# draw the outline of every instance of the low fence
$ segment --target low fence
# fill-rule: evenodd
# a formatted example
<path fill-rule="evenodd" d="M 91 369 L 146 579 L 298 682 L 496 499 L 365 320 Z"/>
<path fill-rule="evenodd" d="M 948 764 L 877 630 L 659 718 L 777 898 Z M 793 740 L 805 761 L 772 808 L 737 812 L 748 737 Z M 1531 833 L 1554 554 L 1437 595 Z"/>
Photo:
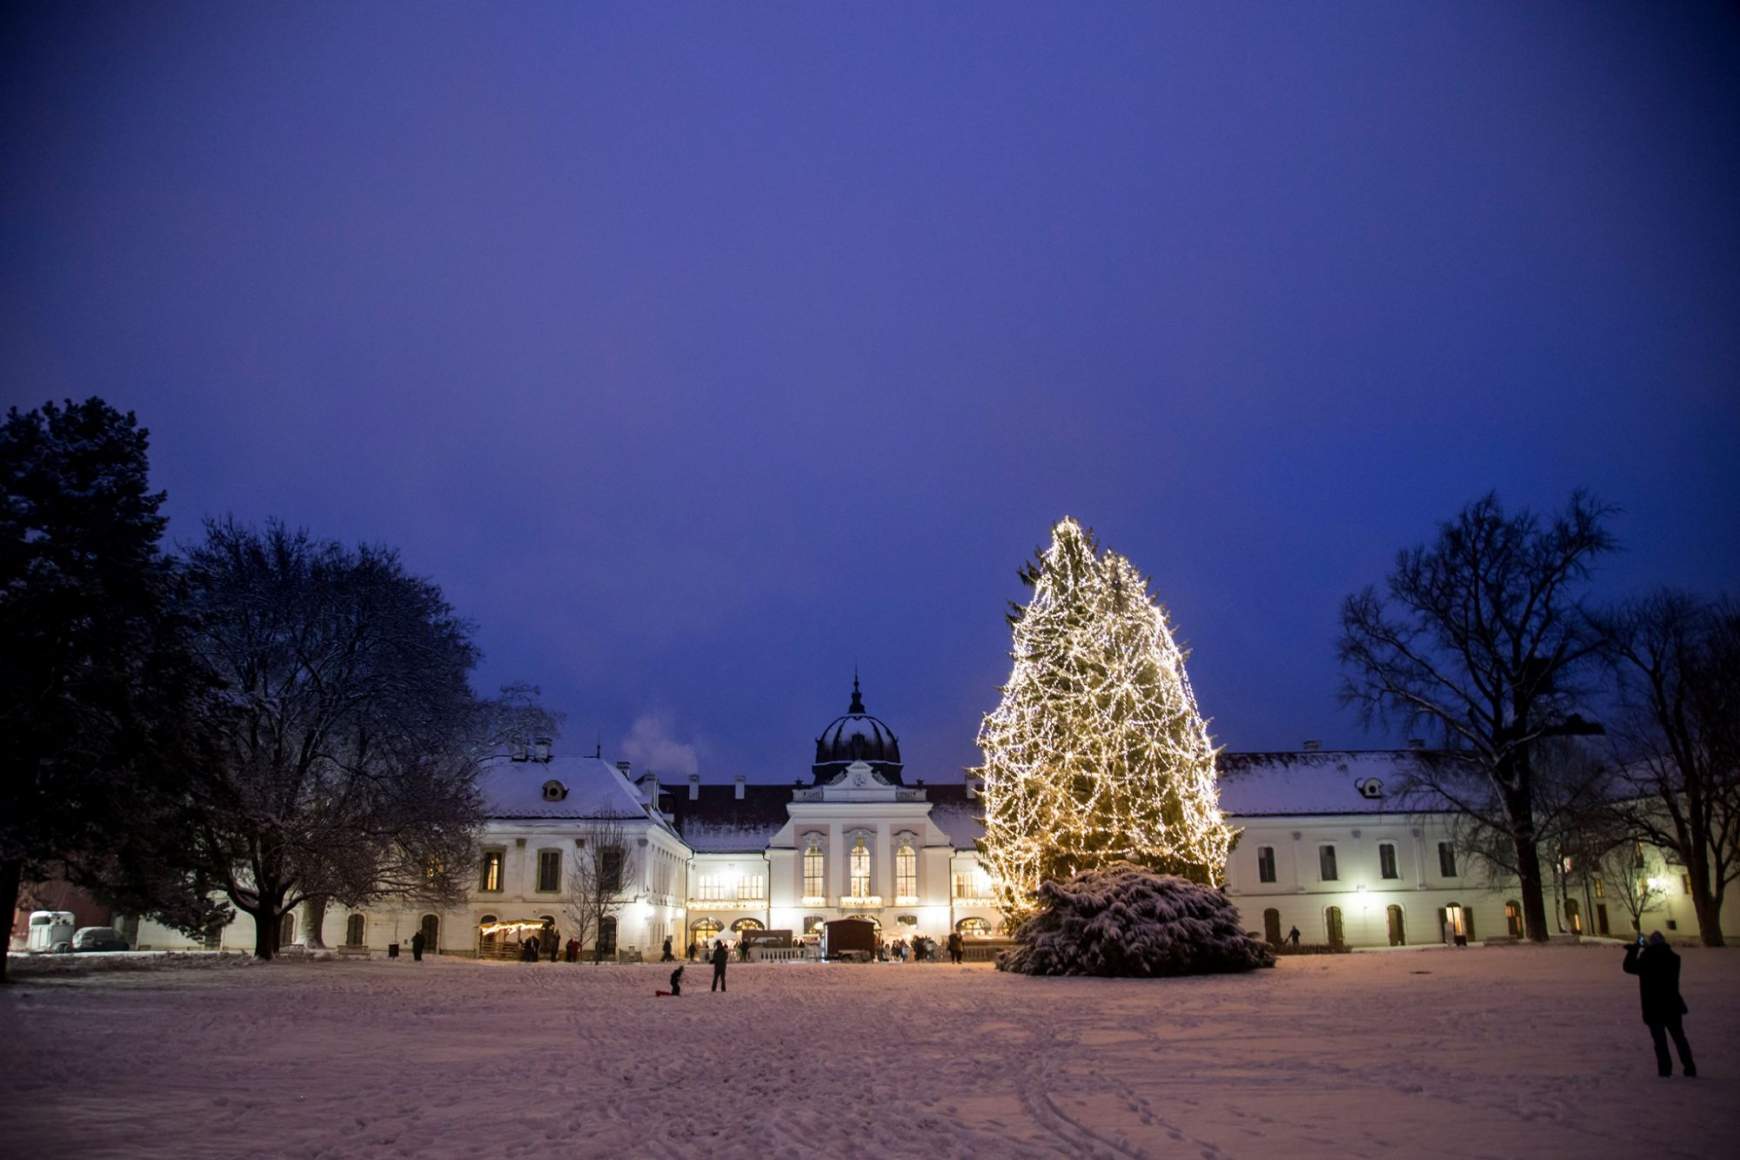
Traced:
<path fill-rule="evenodd" d="M 781 962 L 803 961 L 812 958 L 811 948 L 804 945 L 790 947 L 753 946 L 750 950 L 750 961 Z"/>

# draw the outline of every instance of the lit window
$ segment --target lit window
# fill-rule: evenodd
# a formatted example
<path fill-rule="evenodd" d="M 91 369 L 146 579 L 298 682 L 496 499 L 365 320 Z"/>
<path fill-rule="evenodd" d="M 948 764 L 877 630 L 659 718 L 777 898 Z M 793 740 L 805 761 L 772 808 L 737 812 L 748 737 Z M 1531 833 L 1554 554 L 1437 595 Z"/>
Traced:
<path fill-rule="evenodd" d="M 850 878 L 850 892 L 852 896 L 860 898 L 868 896 L 871 891 L 870 854 L 863 836 L 859 836 L 854 841 L 849 860 Z"/>
<path fill-rule="evenodd" d="M 903 839 L 901 845 L 896 854 L 896 895 L 900 897 L 917 897 L 917 867 L 916 854 L 912 847 L 910 840 Z"/>
<path fill-rule="evenodd" d="M 803 870 L 804 886 L 803 893 L 805 897 L 820 898 L 826 894 L 824 878 L 824 856 L 818 839 L 812 838 L 803 855 Z"/>
<path fill-rule="evenodd" d="M 737 901 L 757 901 L 764 900 L 766 896 L 764 876 L 744 876 L 738 880 L 736 892 Z"/>
<path fill-rule="evenodd" d="M 1380 861 L 1380 877 L 1384 879 L 1396 879 L 1400 877 L 1397 864 L 1396 847 L 1391 843 L 1381 843 L 1379 847 Z"/>
<path fill-rule="evenodd" d="M 1259 881 L 1263 883 L 1273 883 L 1277 881 L 1275 861 L 1275 852 L 1273 846 L 1259 846 L 1258 851 L 1258 861 Z"/>
<path fill-rule="evenodd" d="M 723 883 L 718 875 L 706 875 L 699 879 L 697 898 L 706 901 L 716 901 L 723 899 Z"/>
<path fill-rule="evenodd" d="M 503 851 L 484 851 L 480 887 L 481 892 L 500 892 L 502 888 L 502 873 Z"/>

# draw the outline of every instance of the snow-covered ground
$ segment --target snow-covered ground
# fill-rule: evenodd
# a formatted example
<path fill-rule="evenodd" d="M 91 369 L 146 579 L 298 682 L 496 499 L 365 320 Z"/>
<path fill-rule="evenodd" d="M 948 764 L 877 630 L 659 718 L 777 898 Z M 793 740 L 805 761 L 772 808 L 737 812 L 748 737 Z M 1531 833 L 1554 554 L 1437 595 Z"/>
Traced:
<path fill-rule="evenodd" d="M 0 992 L 0 1151 L 30 1157 L 616 1156 L 805 1158 L 820 1156 L 1666 1156 L 1731 1156 L 1740 1121 L 1740 951 L 1683 951 L 1689 1029 L 1702 1077 L 1658 1080 L 1632 979 L 1621 974 L 1615 946 L 1446 950 L 1283 959 L 1279 968 L 1242 975 L 1151 981 L 1012 977 L 978 966 L 733 964 L 728 995 L 708 994 L 705 969 L 691 966 L 682 999 L 654 999 L 664 967 L 491 964 L 456 960 L 249 964 L 245 960 L 169 959 L 136 969 L 52 967 Z"/>

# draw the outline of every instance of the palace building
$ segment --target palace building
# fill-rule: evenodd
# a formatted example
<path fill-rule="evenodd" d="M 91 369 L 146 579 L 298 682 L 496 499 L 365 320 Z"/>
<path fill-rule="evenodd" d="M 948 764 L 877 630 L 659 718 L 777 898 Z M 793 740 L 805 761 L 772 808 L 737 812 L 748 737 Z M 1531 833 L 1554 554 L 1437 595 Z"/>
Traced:
<path fill-rule="evenodd" d="M 575 863 L 603 853 L 621 903 L 584 949 L 612 957 L 657 956 L 667 936 L 680 956 L 690 941 L 735 940 L 748 930 L 786 930 L 802 936 L 833 917 L 867 917 L 888 937 L 991 936 L 1001 921 L 974 844 L 983 832 L 976 783 L 910 778 L 895 730 L 868 712 L 855 678 L 850 703 L 817 737 L 808 776 L 775 783 L 662 782 L 652 770 L 636 776 L 627 763 L 558 753 L 546 741 L 487 766 L 480 778 L 487 804 L 476 883 L 461 906 L 440 909 L 385 903 L 357 910 L 329 907 L 321 935 L 326 946 L 384 948 L 421 932 L 437 953 L 509 957 L 518 937 L 550 927 L 568 939 Z M 1221 807 L 1241 833 L 1228 862 L 1225 886 L 1251 930 L 1277 943 L 1296 926 L 1304 943 L 1376 947 L 1522 936 L 1522 904 L 1455 845 L 1450 814 L 1404 807 L 1394 794 L 1423 750 L 1324 750 L 1309 742 L 1302 751 L 1219 754 Z M 1631 931 L 1631 914 L 1586 874 L 1576 889 L 1546 900 L 1559 932 L 1625 936 Z M 1647 851 L 1662 898 L 1644 924 L 1695 936 L 1696 922 L 1684 874 Z M 136 928 L 140 948 L 192 946 L 185 937 L 146 920 Z M 239 914 L 215 945 L 251 951 L 253 923 Z M 281 945 L 308 941 L 299 912 L 284 916 Z"/>

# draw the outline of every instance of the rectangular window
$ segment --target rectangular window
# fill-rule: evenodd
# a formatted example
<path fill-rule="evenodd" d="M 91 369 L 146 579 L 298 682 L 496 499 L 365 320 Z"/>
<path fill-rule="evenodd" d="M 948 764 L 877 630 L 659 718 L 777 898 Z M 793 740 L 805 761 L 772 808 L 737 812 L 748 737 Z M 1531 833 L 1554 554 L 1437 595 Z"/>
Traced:
<path fill-rule="evenodd" d="M 601 891 L 608 893 L 615 893 L 621 891 L 624 862 L 624 851 L 619 847 L 608 847 L 600 851 L 599 884 Z"/>
<path fill-rule="evenodd" d="M 1394 844 L 1385 842 L 1379 844 L 1380 866 L 1380 877 L 1384 879 L 1399 879 L 1400 875 L 1397 863 L 1396 848 Z"/>
<path fill-rule="evenodd" d="M 1440 866 L 1440 873 L 1442 877 L 1457 877 L 1457 872 L 1454 847 L 1450 842 L 1438 842 L 1438 858 Z"/>
<path fill-rule="evenodd" d="M 804 897 L 822 898 L 826 893 L 824 879 L 824 855 L 819 847 L 811 846 L 804 852 L 803 861 Z"/>
<path fill-rule="evenodd" d="M 917 897 L 917 867 L 916 854 L 910 845 L 902 845 L 896 854 L 896 894 L 900 897 Z"/>
<path fill-rule="evenodd" d="M 1333 881 L 1338 880 L 1335 846 L 1327 844 L 1319 846 L 1320 879 L 1324 881 Z"/>
<path fill-rule="evenodd" d="M 500 892 L 502 888 L 503 852 L 496 850 L 484 851 L 480 880 L 480 892 Z"/>
<path fill-rule="evenodd" d="M 766 896 L 765 885 L 765 878 L 761 876 L 746 876 L 738 880 L 736 895 L 737 901 L 757 901 L 764 900 Z"/>
<path fill-rule="evenodd" d="M 1595 877 L 1592 882 L 1593 890 L 1593 896 L 1598 899 L 1603 899 L 1606 897 L 1604 880 L 1600 877 Z"/>
<path fill-rule="evenodd" d="M 722 880 L 716 875 L 706 875 L 699 878 L 696 896 L 699 900 L 708 901 L 717 901 L 723 898 Z"/>
<path fill-rule="evenodd" d="M 1259 882 L 1264 883 L 1273 883 L 1277 881 L 1274 848 L 1270 846 L 1259 846 L 1258 851 L 1258 862 Z"/>
<path fill-rule="evenodd" d="M 560 889 L 562 853 L 557 850 L 541 850 L 538 856 L 537 890 L 541 892 L 554 892 Z"/>
<path fill-rule="evenodd" d="M 1692 892 L 1689 873 L 1682 873 L 1681 878 L 1682 892 L 1689 896 Z"/>

